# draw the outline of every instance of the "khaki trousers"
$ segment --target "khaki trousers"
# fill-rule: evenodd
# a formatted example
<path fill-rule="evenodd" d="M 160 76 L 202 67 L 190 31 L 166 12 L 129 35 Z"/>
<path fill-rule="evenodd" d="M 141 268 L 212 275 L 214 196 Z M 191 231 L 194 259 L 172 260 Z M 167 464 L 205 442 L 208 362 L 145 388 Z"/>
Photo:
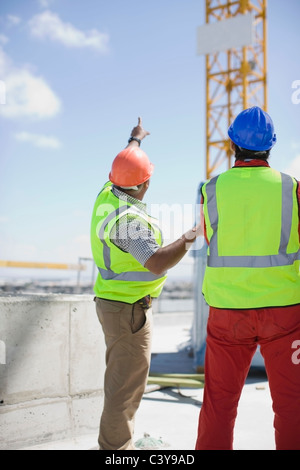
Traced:
<path fill-rule="evenodd" d="M 140 404 L 147 382 L 151 359 L 152 321 L 152 309 L 144 310 L 140 304 L 130 304 L 96 298 L 96 311 L 104 333 L 106 345 L 106 369 L 104 383 L 104 405 L 100 422 L 99 442 L 100 450 L 131 450 L 135 448 L 133 441 L 135 415 Z"/>

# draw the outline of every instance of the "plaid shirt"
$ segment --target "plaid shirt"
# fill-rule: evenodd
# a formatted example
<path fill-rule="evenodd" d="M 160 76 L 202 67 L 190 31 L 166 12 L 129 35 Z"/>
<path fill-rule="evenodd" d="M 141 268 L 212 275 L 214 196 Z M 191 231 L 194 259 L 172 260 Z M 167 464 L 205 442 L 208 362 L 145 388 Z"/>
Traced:
<path fill-rule="evenodd" d="M 160 247 L 156 241 L 153 232 L 136 218 L 134 215 L 126 215 L 120 217 L 117 223 L 113 227 L 111 233 L 111 241 L 119 248 L 123 251 L 129 253 L 143 266 L 144 266 L 147 261 Z M 112 191 L 115 196 L 120 199 L 130 203 L 141 211 L 147 214 L 146 205 L 140 201 L 128 195 L 114 186 L 113 186 Z M 131 238 L 130 234 L 134 235 Z"/>

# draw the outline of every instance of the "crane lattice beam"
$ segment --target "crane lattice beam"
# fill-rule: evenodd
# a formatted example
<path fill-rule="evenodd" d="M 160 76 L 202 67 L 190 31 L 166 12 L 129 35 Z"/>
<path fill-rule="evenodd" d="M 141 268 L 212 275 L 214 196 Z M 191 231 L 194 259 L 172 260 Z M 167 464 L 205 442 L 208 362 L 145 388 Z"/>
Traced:
<path fill-rule="evenodd" d="M 227 134 L 227 129 L 238 113 L 247 108 L 256 105 L 267 111 L 267 59 L 266 46 L 267 40 L 266 35 L 267 19 L 266 21 L 267 0 L 241 0 L 237 1 L 223 0 L 206 0 L 206 23 L 217 22 L 251 12 L 254 20 L 254 41 L 252 45 L 213 53 L 206 55 L 206 175 L 207 179 L 211 178 L 216 171 L 220 171 L 222 166 L 231 167 L 232 152 Z"/>

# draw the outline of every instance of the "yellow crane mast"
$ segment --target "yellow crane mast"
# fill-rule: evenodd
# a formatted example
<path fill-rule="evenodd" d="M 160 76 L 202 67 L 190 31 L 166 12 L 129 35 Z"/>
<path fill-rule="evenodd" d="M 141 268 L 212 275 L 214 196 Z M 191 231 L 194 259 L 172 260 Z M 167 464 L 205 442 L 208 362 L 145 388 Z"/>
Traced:
<path fill-rule="evenodd" d="M 227 134 L 228 127 L 239 112 L 246 108 L 256 105 L 267 111 L 267 52 L 266 48 L 267 38 L 267 0 L 206 0 L 206 24 L 211 24 L 250 13 L 252 15 L 253 41 L 251 45 L 243 47 L 231 48 L 227 50 L 206 54 L 206 175 L 207 179 L 219 172 L 232 166 L 231 159 L 232 155 Z"/>

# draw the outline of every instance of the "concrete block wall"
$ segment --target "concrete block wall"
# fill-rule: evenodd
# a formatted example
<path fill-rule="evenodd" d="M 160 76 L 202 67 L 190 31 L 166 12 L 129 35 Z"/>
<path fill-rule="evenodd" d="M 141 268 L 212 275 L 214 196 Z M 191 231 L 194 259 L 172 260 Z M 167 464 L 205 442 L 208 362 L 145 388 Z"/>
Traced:
<path fill-rule="evenodd" d="M 81 435 L 97 432 L 103 403 L 103 385 L 105 366 L 105 347 L 103 335 L 96 313 L 92 296 L 84 295 L 39 295 L 5 295 L 0 297 L 0 450 L 10 450 L 62 439 L 69 439 Z"/>

